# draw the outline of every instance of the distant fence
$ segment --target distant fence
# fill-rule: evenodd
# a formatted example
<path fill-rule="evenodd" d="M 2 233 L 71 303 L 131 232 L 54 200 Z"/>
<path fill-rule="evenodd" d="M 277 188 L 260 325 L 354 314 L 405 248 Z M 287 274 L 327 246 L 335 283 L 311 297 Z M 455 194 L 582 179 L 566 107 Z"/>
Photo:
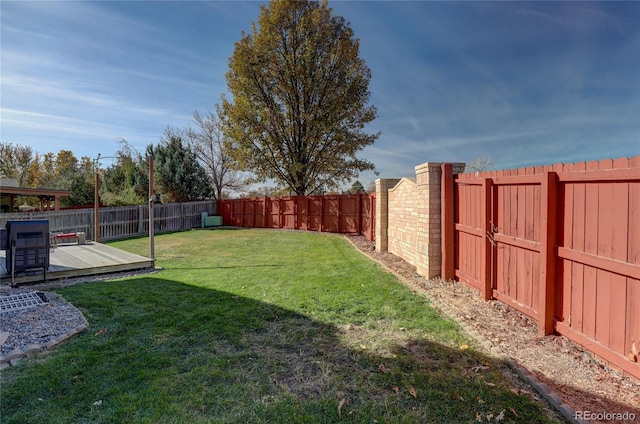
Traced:
<path fill-rule="evenodd" d="M 140 235 L 147 234 L 149 229 L 148 220 L 148 205 L 139 205 L 141 206 L 107 207 L 99 208 L 99 240 L 110 240 Z M 157 204 L 153 205 L 154 217 L 154 232 L 158 233 L 184 230 L 201 226 L 201 213 L 206 212 L 210 215 L 216 214 L 216 201 L 206 201 L 163 204 Z M 8 220 L 34 220 L 45 219 L 49 221 L 50 232 L 85 232 L 87 239 L 95 240 L 94 229 L 94 208 L 84 209 L 38 212 L 0 214 L 0 227 L 4 227 Z"/>
<path fill-rule="evenodd" d="M 218 215 L 222 216 L 224 224 L 242 227 L 261 228 L 278 228 L 337 233 L 347 233 L 362 234 L 370 240 L 375 240 L 375 194 L 358 194 L 349 195 L 297 196 L 274 198 L 269 197 L 245 199 L 228 199 L 218 200 L 217 209 Z"/>

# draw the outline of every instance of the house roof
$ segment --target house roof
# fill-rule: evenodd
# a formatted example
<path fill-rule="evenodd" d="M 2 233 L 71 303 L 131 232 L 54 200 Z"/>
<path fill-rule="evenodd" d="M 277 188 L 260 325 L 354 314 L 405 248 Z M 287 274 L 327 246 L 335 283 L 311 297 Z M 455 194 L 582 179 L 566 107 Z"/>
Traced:
<path fill-rule="evenodd" d="M 9 195 L 30 196 L 43 198 L 68 197 L 70 196 L 70 191 L 68 190 L 47 189 L 43 188 L 35 188 L 13 187 L 1 185 L 0 188 L 0 195 Z"/>

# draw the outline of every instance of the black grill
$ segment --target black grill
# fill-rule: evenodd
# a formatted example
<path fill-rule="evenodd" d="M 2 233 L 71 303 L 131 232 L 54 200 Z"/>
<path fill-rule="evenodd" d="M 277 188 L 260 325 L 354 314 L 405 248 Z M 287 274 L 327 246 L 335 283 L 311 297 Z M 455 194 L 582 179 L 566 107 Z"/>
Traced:
<path fill-rule="evenodd" d="M 46 220 L 32 220 L 28 221 L 8 221 L 6 225 L 7 237 L 7 246 L 6 267 L 12 277 L 12 286 L 14 278 L 16 272 L 28 271 L 33 270 L 42 269 L 46 281 L 46 274 L 49 264 L 49 222 Z"/>

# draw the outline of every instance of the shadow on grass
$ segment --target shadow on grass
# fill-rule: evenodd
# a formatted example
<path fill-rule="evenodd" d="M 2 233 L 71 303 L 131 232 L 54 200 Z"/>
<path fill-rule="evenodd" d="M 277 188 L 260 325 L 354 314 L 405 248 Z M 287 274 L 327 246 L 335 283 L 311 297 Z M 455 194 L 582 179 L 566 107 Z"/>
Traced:
<path fill-rule="evenodd" d="M 195 287 L 158 278 L 135 279 L 86 284 L 62 290 L 63 296 L 83 311 L 91 326 L 89 331 L 71 340 L 46 356 L 37 357 L 3 373 L 1 416 L 4 423 L 45 422 L 119 422 L 308 423 L 358 422 L 447 423 L 475 422 L 503 414 L 503 422 L 553 422 L 545 417 L 543 409 L 526 394 L 511 390 L 512 386 L 499 372 L 501 365 L 492 359 L 471 349 L 463 350 L 413 336 L 404 336 L 402 331 L 389 328 L 388 338 L 376 327 L 377 340 L 371 341 L 368 326 L 337 326 L 316 321 L 288 309 L 225 292 Z"/>

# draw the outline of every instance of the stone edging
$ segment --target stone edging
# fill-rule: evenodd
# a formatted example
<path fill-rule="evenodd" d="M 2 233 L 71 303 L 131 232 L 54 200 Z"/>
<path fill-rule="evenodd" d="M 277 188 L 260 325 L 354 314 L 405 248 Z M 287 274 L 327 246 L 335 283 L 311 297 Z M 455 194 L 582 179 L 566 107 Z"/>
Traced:
<path fill-rule="evenodd" d="M 10 366 L 15 366 L 19 360 L 27 356 L 39 353 L 46 350 L 50 350 L 70 338 L 84 331 L 88 328 L 88 324 L 83 324 L 63 334 L 58 336 L 42 345 L 34 344 L 28 345 L 21 349 L 16 349 L 4 355 L 0 355 L 0 370 L 1 370 Z"/>
<path fill-rule="evenodd" d="M 14 366 L 22 359 L 28 356 L 37 354 L 47 350 L 51 350 L 55 347 L 74 336 L 88 329 L 88 323 L 83 314 L 81 314 L 84 322 L 78 326 L 54 338 L 43 344 L 31 344 L 11 351 L 3 355 L 0 355 L 0 371 L 10 366 Z M 57 297 L 58 301 L 76 308 L 61 297 Z"/>
<path fill-rule="evenodd" d="M 494 345 L 477 331 L 468 325 L 454 312 L 447 306 L 439 303 L 419 287 L 401 275 L 396 272 L 381 261 L 369 255 L 365 252 L 361 250 L 346 236 L 343 237 L 352 244 L 357 251 L 377 263 L 400 280 L 409 288 L 419 291 L 421 295 L 426 297 L 443 312 L 450 318 L 456 322 L 470 336 L 480 343 L 480 344 L 486 351 L 506 363 L 524 381 L 535 389 L 556 411 L 573 424 L 588 424 L 588 421 L 584 420 L 576 419 L 576 411 L 570 406 L 563 402 L 562 398 L 555 393 L 544 383 L 539 380 L 524 367 L 511 358 Z"/>

